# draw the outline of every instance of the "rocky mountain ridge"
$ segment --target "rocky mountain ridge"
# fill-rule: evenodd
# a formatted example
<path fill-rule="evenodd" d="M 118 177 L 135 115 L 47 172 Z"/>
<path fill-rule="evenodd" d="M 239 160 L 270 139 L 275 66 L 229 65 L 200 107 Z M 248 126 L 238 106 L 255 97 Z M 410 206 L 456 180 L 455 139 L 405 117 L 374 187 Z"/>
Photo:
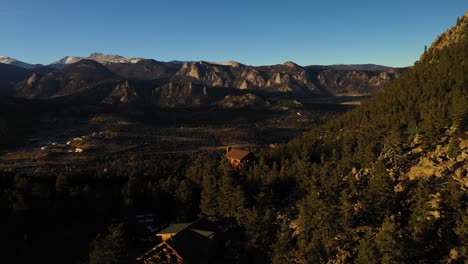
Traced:
<path fill-rule="evenodd" d="M 5 72 L 0 76 L 3 86 L 1 94 L 31 99 L 64 99 L 84 103 L 130 104 L 136 102 L 141 104 L 168 107 L 187 107 L 223 104 L 224 96 L 232 95 L 227 104 L 232 104 L 236 95 L 243 102 L 252 102 L 252 106 L 259 106 L 258 101 L 268 101 L 268 97 L 299 97 L 368 96 L 380 90 L 390 81 L 398 77 L 404 69 L 383 67 L 376 65 L 302 66 L 290 61 L 281 64 L 265 66 L 252 66 L 233 61 L 215 63 L 203 61 L 187 62 L 164 62 L 139 58 L 127 58 L 117 55 L 107 55 L 100 53 L 94 53 L 87 57 L 74 57 L 68 56 L 48 66 L 36 66 L 27 70 L 19 66 L 4 67 L 5 71 L 21 73 L 11 80 Z M 256 96 L 257 100 L 249 100 L 249 93 Z"/>
<path fill-rule="evenodd" d="M 12 65 L 20 67 L 26 69 L 31 69 L 37 66 L 38 65 L 35 65 L 23 62 L 9 57 L 4 56 L 0 56 L 0 63 Z"/>
<path fill-rule="evenodd" d="M 96 103 L 125 104 L 137 102 L 144 105 L 154 105 L 164 107 L 190 107 L 208 105 L 215 105 L 227 95 L 244 95 L 248 93 L 263 93 L 263 97 L 277 96 L 282 97 L 304 97 L 372 95 L 386 85 L 391 80 L 397 78 L 403 70 L 399 69 L 393 69 L 382 71 L 338 70 L 325 66 L 302 67 L 292 62 L 277 65 L 256 67 L 233 63 L 226 65 L 215 64 L 202 61 L 180 64 L 161 62 L 153 60 L 141 60 L 135 63 L 130 62 L 101 64 L 95 60 L 82 59 L 61 69 L 55 69 L 45 68 L 40 71 L 34 71 L 26 78 L 17 82 L 15 96 L 30 99 L 57 99 L 65 96 L 69 100 L 84 103 Z M 96 88 L 100 96 L 91 96 Z M 83 96 L 84 91 L 92 94 Z M 66 58 L 70 62 L 75 59 Z M 267 99 L 259 97 L 259 101 Z"/>
<path fill-rule="evenodd" d="M 67 56 L 57 61 L 50 64 L 49 66 L 59 69 L 66 67 L 68 65 L 73 64 L 79 61 L 84 60 L 92 60 L 98 62 L 102 64 L 127 63 L 136 63 L 145 59 L 141 58 L 126 58 L 122 56 L 118 55 L 108 55 L 101 53 L 92 53 L 90 56 L 86 57 L 79 57 Z"/>
<path fill-rule="evenodd" d="M 433 53 L 434 51 L 443 49 L 462 42 L 466 38 L 468 30 L 468 11 L 466 11 L 464 16 L 457 18 L 457 25 L 449 29 L 449 30 L 438 36 L 436 40 L 432 44 L 421 56 L 422 61 L 429 53 Z"/>

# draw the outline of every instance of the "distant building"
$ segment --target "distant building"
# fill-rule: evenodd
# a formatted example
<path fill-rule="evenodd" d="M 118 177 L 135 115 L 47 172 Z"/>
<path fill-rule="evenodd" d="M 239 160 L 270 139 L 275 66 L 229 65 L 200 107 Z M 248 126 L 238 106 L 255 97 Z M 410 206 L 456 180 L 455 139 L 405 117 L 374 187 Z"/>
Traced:
<path fill-rule="evenodd" d="M 82 153 L 83 151 L 83 149 L 81 148 L 75 148 L 75 153 Z"/>
<path fill-rule="evenodd" d="M 162 239 L 162 242 L 149 250 L 137 259 L 138 263 L 151 264 L 186 264 L 209 263 L 215 254 L 217 244 L 213 225 L 205 219 L 201 219 L 192 223 L 182 223 L 170 225 L 170 226 L 155 235 Z"/>
<path fill-rule="evenodd" d="M 242 166 L 241 165 L 253 162 L 254 158 L 254 156 L 252 152 L 238 149 L 232 149 L 234 148 L 228 146 L 226 149 L 226 153 L 225 156 L 233 166 L 238 167 Z"/>

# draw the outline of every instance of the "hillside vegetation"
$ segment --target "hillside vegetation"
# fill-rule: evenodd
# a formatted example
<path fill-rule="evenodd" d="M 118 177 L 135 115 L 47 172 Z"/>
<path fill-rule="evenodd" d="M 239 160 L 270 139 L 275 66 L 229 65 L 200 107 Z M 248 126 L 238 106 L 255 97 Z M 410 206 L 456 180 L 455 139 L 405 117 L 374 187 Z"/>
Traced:
<path fill-rule="evenodd" d="M 69 262 L 87 262 L 90 242 L 114 222 L 126 222 L 130 238 L 125 243 L 126 251 L 122 252 L 123 236 L 117 236 L 121 244 L 110 239 L 95 239 L 90 255 L 93 262 L 100 262 L 99 257 L 105 255 L 117 260 L 135 259 L 144 250 L 133 244 L 139 238 L 131 219 L 138 213 L 153 213 L 158 217 L 155 224 L 192 221 L 201 215 L 223 226 L 228 247 L 214 254 L 214 263 L 467 263 L 468 258 L 468 39 L 468 15 L 458 19 L 457 25 L 439 38 L 415 65 L 358 108 L 315 128 L 286 144 L 275 145 L 256 154 L 256 164 L 236 170 L 220 155 L 204 155 L 197 157 L 173 154 L 156 155 L 137 151 L 129 154 L 104 158 L 93 168 L 83 171 L 70 165 L 66 172 L 55 175 L 42 172 L 35 175 L 5 172 L 0 187 L 0 208 L 3 214 L 0 227 L 5 236 L 0 239 L 7 251 L 5 259 L 11 263 L 31 257 L 51 263 L 60 263 L 66 257 Z M 186 71 L 202 78 L 202 72 L 186 66 Z M 110 247 L 119 250 L 102 252 L 104 240 Z M 73 241 L 72 246 L 60 241 Z"/>

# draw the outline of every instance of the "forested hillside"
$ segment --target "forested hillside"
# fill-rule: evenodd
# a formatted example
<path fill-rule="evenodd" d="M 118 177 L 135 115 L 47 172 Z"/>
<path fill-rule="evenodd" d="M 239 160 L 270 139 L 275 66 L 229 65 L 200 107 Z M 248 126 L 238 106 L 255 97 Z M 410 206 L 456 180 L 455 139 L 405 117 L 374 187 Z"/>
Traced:
<path fill-rule="evenodd" d="M 300 263 L 339 262 L 374 263 L 420 263 L 452 261 L 467 262 L 467 172 L 468 70 L 468 17 L 459 18 L 456 26 L 438 40 L 413 67 L 372 99 L 362 104 L 361 107 L 309 132 L 303 137 L 293 141 L 283 148 L 269 151 L 267 160 L 278 162 L 278 171 L 287 171 L 284 166 L 296 168 L 290 178 L 296 185 L 288 192 L 297 194 L 297 212 L 290 210 L 291 225 L 295 227 L 295 237 L 290 241 L 293 249 L 287 252 L 272 252 L 274 261 L 279 256 L 291 256 Z M 436 168 L 445 162 L 446 167 L 438 172 Z"/>
<path fill-rule="evenodd" d="M 454 29 L 449 31 L 450 37 L 442 36 L 435 46 L 430 48 L 414 66 L 375 97 L 363 103 L 359 108 L 315 129 L 286 145 L 269 150 L 261 154 L 259 163 L 253 169 L 233 178 L 242 179 L 248 207 L 245 220 L 238 223 L 246 229 L 250 249 L 258 252 L 267 252 L 273 263 L 349 263 L 395 263 L 462 262 L 467 261 L 467 182 L 468 60 L 468 17 L 461 17 Z M 268 235 L 268 227 L 278 230 L 276 237 Z M 252 218 L 256 218 L 257 229 L 251 232 Z M 202 211 L 209 216 L 213 211 L 202 207 Z M 440 49 L 441 41 L 448 41 Z M 202 196 L 209 192 L 208 186 Z M 271 219 L 272 211 L 276 216 Z"/>
<path fill-rule="evenodd" d="M 312 130 L 286 144 L 273 146 L 258 153 L 255 165 L 234 169 L 221 154 L 202 155 L 198 157 L 181 154 L 154 155 L 136 151 L 130 154 L 103 158 L 96 166 L 84 171 L 78 166 L 68 166 L 66 172 L 42 171 L 38 169 L 33 176 L 9 171 L 0 178 L 0 210 L 5 217 L 0 219 L 0 241 L 4 250 L 1 258 L 8 263 L 36 261 L 52 263 L 104 263 L 109 257 L 117 263 L 133 263 L 137 256 L 154 245 L 145 248 L 136 242 L 140 237 L 134 220 L 137 213 L 154 213 L 156 225 L 192 221 L 201 215 L 223 226 L 225 241 L 229 241 L 229 247 L 213 253 L 214 263 L 466 263 L 468 259 L 468 130 L 468 15 L 459 19 L 456 26 L 438 39 L 434 46 L 428 49 L 418 62 L 374 97 L 362 103 L 360 107 Z M 115 228 L 115 222 L 125 224 L 125 228 Z M 69 245 L 60 241 L 73 241 Z"/>

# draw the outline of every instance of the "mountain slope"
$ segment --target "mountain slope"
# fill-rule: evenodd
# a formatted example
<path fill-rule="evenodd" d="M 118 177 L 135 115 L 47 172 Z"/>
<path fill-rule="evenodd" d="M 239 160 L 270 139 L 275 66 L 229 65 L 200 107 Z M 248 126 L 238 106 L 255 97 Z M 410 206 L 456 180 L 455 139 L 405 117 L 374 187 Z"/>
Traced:
<path fill-rule="evenodd" d="M 458 24 L 440 37 L 434 43 L 415 65 L 358 108 L 307 133 L 302 138 L 291 141 L 288 145 L 271 150 L 266 156 L 278 163 L 264 175 L 291 170 L 294 176 L 283 180 L 285 184 L 293 181 L 295 187 L 285 192 L 297 194 L 298 217 L 291 222 L 291 226 L 295 226 L 295 239 L 287 243 L 295 244 L 290 251 L 278 253 L 295 259 L 299 263 L 461 263 L 468 261 L 468 249 L 466 245 L 467 227 L 468 133 L 468 19 L 468 14 L 459 20 Z"/>
<path fill-rule="evenodd" d="M 32 71 L 24 68 L 12 65 L 0 63 L 0 96 L 4 96 L 6 95 L 10 96 L 14 94 L 14 87 L 19 81 L 23 80 L 31 75 Z"/>
<path fill-rule="evenodd" d="M 191 79 L 202 83 L 207 87 L 230 88 L 234 88 L 243 90 L 248 89 L 261 89 L 266 91 L 277 92 L 314 93 L 315 86 L 308 81 L 307 73 L 305 69 L 295 64 L 290 66 L 280 65 L 264 67 L 254 67 L 230 63 L 225 65 L 209 63 L 200 60 L 199 62 L 185 63 L 175 75 L 176 76 L 183 77 L 189 80 Z"/>
<path fill-rule="evenodd" d="M 115 73 L 123 77 L 128 79 L 145 80 L 151 80 L 163 78 L 167 78 L 171 77 L 180 69 L 180 65 L 176 64 L 161 62 L 154 60 L 142 60 L 135 63 L 117 63 L 107 64 L 106 66 Z"/>
<path fill-rule="evenodd" d="M 392 80 L 396 79 L 403 71 L 402 69 L 391 69 L 379 71 L 377 70 L 339 70 L 332 68 L 327 68 L 320 72 L 316 76 L 316 82 L 318 86 L 328 93 L 336 96 L 345 95 L 370 95 L 376 93 L 388 84 Z"/>
<path fill-rule="evenodd" d="M 31 69 L 37 66 L 37 65 L 30 64 L 7 57 L 3 56 L 0 56 L 0 63 L 12 65 L 27 69 Z"/>
<path fill-rule="evenodd" d="M 328 67 L 336 70 L 354 70 L 373 71 L 385 71 L 393 69 L 392 67 L 382 66 L 383 65 L 369 64 L 337 64 L 333 65 L 329 65 Z"/>
<path fill-rule="evenodd" d="M 123 93 L 108 91 L 112 99 L 104 100 L 108 103 L 119 102 L 119 104 L 136 100 L 150 104 L 163 105 L 167 107 L 176 105 L 182 107 L 181 102 L 189 102 L 187 90 L 195 84 L 203 87 L 205 92 L 199 95 L 208 96 L 207 90 L 221 88 L 220 92 L 210 93 L 211 100 L 200 100 L 200 104 L 216 105 L 219 95 L 225 93 L 233 95 L 244 95 L 248 93 L 261 93 L 267 96 L 275 96 L 291 98 L 343 96 L 368 96 L 380 90 L 390 81 L 398 77 L 404 69 L 377 70 L 337 69 L 326 66 L 312 66 L 302 67 L 292 62 L 276 65 L 255 67 L 245 65 L 232 61 L 221 63 L 211 63 L 202 61 L 180 64 L 133 58 L 129 59 L 116 55 L 107 55 L 99 53 L 94 53 L 87 57 L 66 57 L 48 66 L 35 67 L 29 78 L 10 80 L 5 77 L 5 82 L 9 83 L 8 94 L 12 94 L 12 86 L 18 83 L 16 96 L 31 99 L 41 99 L 65 97 L 72 101 L 75 94 L 81 100 L 88 98 L 93 102 L 98 98 L 105 98 L 103 91 L 107 91 L 111 88 L 95 90 L 100 94 L 93 99 L 91 85 L 103 82 L 108 83 L 109 79 L 120 80 L 133 80 L 128 83 L 122 83 L 128 91 L 145 90 L 151 90 L 158 94 L 162 94 L 156 91 L 172 90 L 166 97 L 170 94 L 171 99 L 166 103 L 156 100 L 148 100 L 141 98 L 128 101 L 126 94 L 120 101 L 117 97 Z M 146 93 L 137 92 L 134 96 L 139 97 Z M 188 103 L 192 106 L 202 106 L 197 103 Z M 134 86 L 139 84 L 143 84 L 142 89 Z M 83 96 L 83 90 L 87 90 L 87 96 Z M 173 90 L 174 85 L 182 89 Z M 361 66 L 369 69 L 375 66 Z M 153 83 L 152 87 L 148 88 L 148 83 Z"/>
<path fill-rule="evenodd" d="M 61 59 L 50 64 L 49 66 L 57 69 L 61 69 L 67 66 L 67 65 L 75 63 L 81 60 L 92 60 L 98 62 L 102 64 L 125 63 L 136 63 L 144 59 L 142 58 L 126 58 L 119 55 L 108 55 L 101 53 L 92 53 L 90 56 L 86 57 L 79 57 L 67 56 Z"/>
<path fill-rule="evenodd" d="M 60 71 L 53 71 L 43 76 L 35 73 L 28 78 L 28 79 L 21 82 L 16 86 L 17 92 L 17 96 L 30 99 L 47 99 L 77 95 L 82 93 L 87 90 L 91 90 L 97 86 L 104 83 L 110 83 L 118 81 L 118 77 L 107 68 L 97 62 L 89 60 L 82 60 L 69 66 Z M 96 97 L 90 94 L 88 98 L 91 101 L 96 102 Z"/>
<path fill-rule="evenodd" d="M 314 66 L 302 67 L 290 61 L 280 65 L 253 67 L 240 64 L 225 64 L 227 65 L 216 64 L 200 61 L 201 62 L 185 63 L 175 75 L 189 77 L 204 83 L 209 87 L 216 87 L 261 90 L 275 92 L 292 93 L 298 95 L 356 95 L 373 93 L 379 90 L 383 87 L 390 81 L 398 77 L 404 69 L 391 69 L 383 71 L 339 70 L 324 66 Z"/>
<path fill-rule="evenodd" d="M 468 14 L 468 10 L 463 17 L 457 19 L 457 25 L 453 27 L 446 32 L 445 32 L 437 38 L 431 46 L 421 57 L 422 61 L 426 56 L 438 51 L 440 51 L 446 48 L 456 44 L 461 43 L 466 41 L 466 34 L 468 21 L 467 20 Z"/>

